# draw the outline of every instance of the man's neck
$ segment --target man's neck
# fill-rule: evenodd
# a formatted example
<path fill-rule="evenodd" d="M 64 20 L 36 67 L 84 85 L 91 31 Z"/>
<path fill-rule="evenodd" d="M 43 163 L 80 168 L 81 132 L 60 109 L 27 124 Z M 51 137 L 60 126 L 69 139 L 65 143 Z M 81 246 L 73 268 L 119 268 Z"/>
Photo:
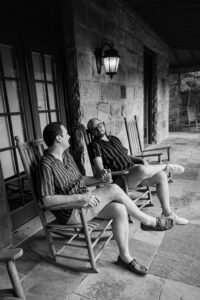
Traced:
<path fill-rule="evenodd" d="M 109 141 L 107 136 L 105 135 L 99 138 L 106 141 Z"/>
<path fill-rule="evenodd" d="M 56 146 L 52 146 L 48 148 L 48 153 L 52 155 L 56 158 L 60 160 L 61 161 L 63 161 L 63 154 L 64 150 L 63 149 Z"/>

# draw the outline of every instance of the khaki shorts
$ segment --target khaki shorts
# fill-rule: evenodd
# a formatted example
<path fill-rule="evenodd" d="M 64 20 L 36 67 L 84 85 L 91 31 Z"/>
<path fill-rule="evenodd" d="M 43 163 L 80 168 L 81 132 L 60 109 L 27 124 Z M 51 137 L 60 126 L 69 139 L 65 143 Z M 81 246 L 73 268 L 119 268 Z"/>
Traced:
<path fill-rule="evenodd" d="M 69 219 L 67 223 L 68 224 L 77 224 L 81 223 L 80 210 L 78 209 L 73 209 L 73 210 Z M 89 221 L 94 218 L 98 216 L 98 215 L 95 210 L 95 206 L 94 208 L 92 207 L 86 207 L 88 208 L 84 208 L 86 217 L 86 220 Z"/>

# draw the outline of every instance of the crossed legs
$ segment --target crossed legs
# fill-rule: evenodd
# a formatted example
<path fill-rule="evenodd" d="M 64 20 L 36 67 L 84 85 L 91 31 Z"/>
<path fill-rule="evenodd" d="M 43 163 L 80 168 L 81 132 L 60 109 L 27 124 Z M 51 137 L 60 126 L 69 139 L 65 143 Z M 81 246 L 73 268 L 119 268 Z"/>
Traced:
<path fill-rule="evenodd" d="M 125 262 L 129 263 L 133 259 L 129 251 L 129 225 L 127 215 L 127 213 L 132 216 L 139 220 L 145 225 L 156 226 L 156 218 L 153 217 L 142 212 L 134 203 L 124 192 L 118 185 L 113 184 L 109 185 L 106 185 L 103 187 L 96 189 L 92 192 L 102 200 L 96 207 L 86 209 L 86 214 L 87 220 L 92 219 L 97 216 L 101 218 L 108 219 L 113 219 L 112 228 L 114 237 L 118 245 L 120 256 Z"/>
<path fill-rule="evenodd" d="M 158 198 L 161 204 L 162 209 L 164 216 L 169 216 L 171 209 L 170 211 L 169 194 L 169 189 L 167 176 L 165 172 L 163 171 L 166 167 L 166 165 L 162 164 L 164 165 L 137 165 L 133 167 L 129 170 L 129 174 L 127 175 L 127 179 L 129 188 L 134 188 L 139 184 L 143 186 L 149 186 L 156 185 L 156 189 Z"/>

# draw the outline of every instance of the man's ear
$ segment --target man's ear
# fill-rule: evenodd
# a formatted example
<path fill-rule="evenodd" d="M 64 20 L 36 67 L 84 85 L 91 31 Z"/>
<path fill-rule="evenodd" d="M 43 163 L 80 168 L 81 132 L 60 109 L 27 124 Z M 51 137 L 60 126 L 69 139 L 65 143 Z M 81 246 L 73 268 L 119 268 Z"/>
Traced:
<path fill-rule="evenodd" d="M 56 136 L 56 140 L 59 144 L 61 141 L 61 136 L 59 135 Z"/>

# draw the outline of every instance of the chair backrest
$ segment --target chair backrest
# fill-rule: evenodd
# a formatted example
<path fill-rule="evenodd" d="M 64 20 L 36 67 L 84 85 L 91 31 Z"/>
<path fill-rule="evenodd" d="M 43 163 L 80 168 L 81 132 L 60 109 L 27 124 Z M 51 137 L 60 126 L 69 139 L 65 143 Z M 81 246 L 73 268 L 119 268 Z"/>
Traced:
<path fill-rule="evenodd" d="M 140 137 L 139 132 L 137 121 L 137 117 L 135 115 L 134 117 L 131 121 L 127 121 L 127 120 L 125 117 L 124 120 L 125 124 L 127 133 L 128 140 L 129 142 L 130 154 L 134 156 L 140 154 L 142 151 L 142 146 Z"/>
<path fill-rule="evenodd" d="M 108 121 L 104 123 L 106 130 L 107 135 L 113 135 L 118 137 L 124 146 L 128 149 L 130 154 L 132 155 L 136 155 L 141 154 L 142 150 L 142 146 L 137 122 L 137 118 L 136 116 L 131 120 L 127 120 L 126 118 Z M 83 129 L 85 130 L 83 132 L 85 140 L 87 146 L 92 139 L 92 137 L 87 129 Z"/>
<path fill-rule="evenodd" d="M 34 140 L 36 141 L 21 142 L 19 137 L 15 136 L 16 145 L 18 149 L 23 166 L 26 174 L 30 183 L 33 196 L 33 197 L 37 204 L 38 205 L 42 204 L 38 201 L 35 190 L 35 183 L 34 172 L 37 166 L 40 159 L 42 158 L 45 147 L 44 141 L 42 139 Z"/>

